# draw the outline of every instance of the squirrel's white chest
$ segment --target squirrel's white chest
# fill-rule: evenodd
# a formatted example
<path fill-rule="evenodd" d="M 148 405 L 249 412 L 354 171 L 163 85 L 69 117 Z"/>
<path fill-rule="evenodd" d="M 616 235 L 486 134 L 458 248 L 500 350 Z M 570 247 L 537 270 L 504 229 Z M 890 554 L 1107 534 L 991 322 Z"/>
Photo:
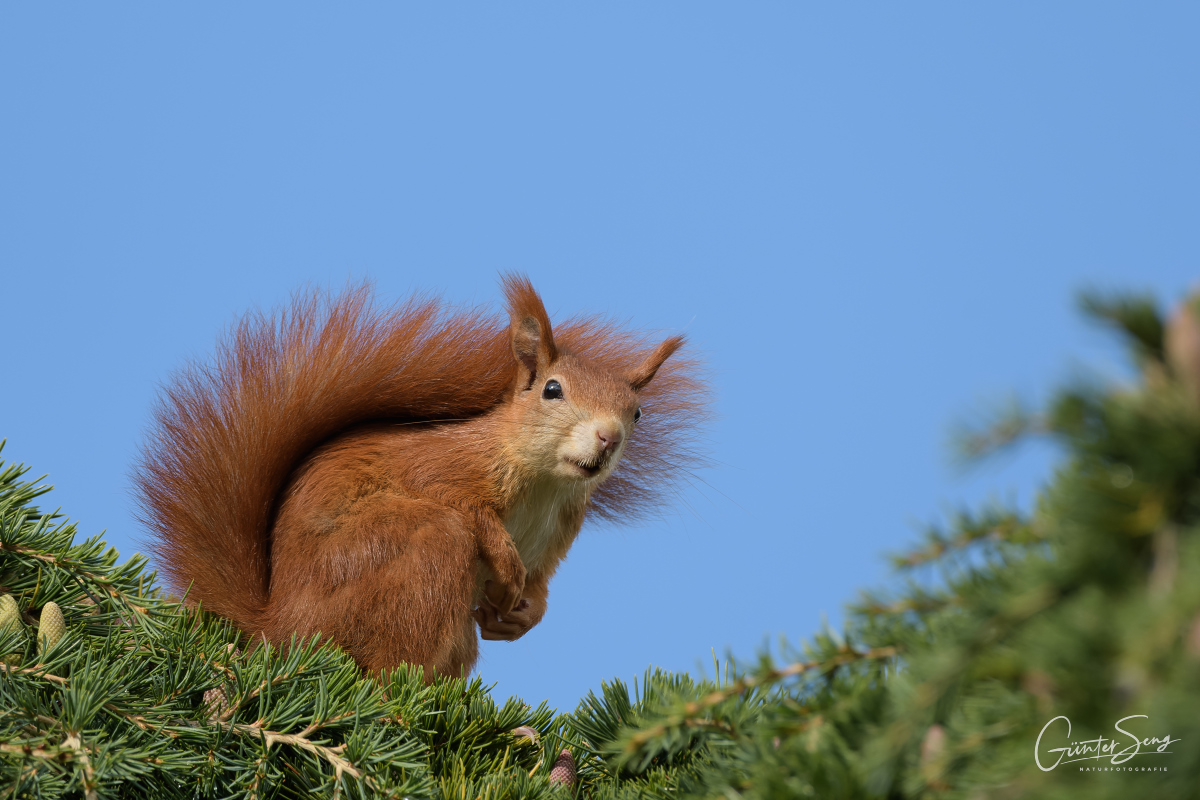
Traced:
<path fill-rule="evenodd" d="M 528 572 L 538 571 L 543 565 L 546 552 L 554 542 L 567 533 L 564 529 L 567 506 L 578 501 L 576 493 L 553 482 L 548 482 L 531 488 L 522 500 L 514 505 L 504 520 L 504 525 L 512 538 Z"/>

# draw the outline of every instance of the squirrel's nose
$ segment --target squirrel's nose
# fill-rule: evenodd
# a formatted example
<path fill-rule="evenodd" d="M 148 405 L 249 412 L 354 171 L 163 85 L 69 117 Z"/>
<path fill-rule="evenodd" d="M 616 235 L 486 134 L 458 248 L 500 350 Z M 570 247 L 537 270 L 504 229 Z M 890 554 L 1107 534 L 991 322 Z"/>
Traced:
<path fill-rule="evenodd" d="M 610 451 L 616 448 L 622 440 L 622 435 L 619 429 L 611 428 L 596 428 L 596 435 L 603 451 Z"/>

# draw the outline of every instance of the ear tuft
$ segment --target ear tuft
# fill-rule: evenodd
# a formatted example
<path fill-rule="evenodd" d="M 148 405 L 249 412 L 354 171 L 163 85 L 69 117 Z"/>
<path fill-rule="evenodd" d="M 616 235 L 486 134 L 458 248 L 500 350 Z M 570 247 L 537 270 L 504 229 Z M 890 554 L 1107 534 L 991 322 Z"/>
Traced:
<path fill-rule="evenodd" d="M 663 363 L 682 346 L 685 340 L 683 336 L 673 336 L 663 341 L 628 377 L 629 384 L 635 391 L 640 390 L 649 384 Z"/>
<path fill-rule="evenodd" d="M 513 355 L 518 362 L 522 387 L 528 389 L 541 371 L 545 369 L 559 357 L 549 319 L 541 299 L 526 276 L 506 273 L 501 279 L 511 318 L 510 331 Z"/>

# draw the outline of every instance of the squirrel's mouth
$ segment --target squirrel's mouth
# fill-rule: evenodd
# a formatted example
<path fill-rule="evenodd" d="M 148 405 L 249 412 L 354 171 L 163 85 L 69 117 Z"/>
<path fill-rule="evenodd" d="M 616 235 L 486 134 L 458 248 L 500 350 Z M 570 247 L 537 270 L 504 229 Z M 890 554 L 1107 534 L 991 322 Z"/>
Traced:
<path fill-rule="evenodd" d="M 603 459 L 584 460 L 564 459 L 586 477 L 595 477 L 601 471 L 603 464 Z"/>

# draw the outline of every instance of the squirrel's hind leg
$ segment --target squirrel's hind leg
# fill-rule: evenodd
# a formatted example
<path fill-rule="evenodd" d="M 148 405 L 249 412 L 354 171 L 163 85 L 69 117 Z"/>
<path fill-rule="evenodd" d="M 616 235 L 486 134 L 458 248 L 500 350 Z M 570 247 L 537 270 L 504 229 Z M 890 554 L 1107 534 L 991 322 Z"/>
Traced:
<path fill-rule="evenodd" d="M 460 512 L 431 501 L 381 492 L 358 500 L 351 511 L 339 515 L 333 525 L 303 526 L 303 515 L 282 513 L 275 531 L 271 598 L 268 610 L 274 640 L 286 640 L 295 631 L 307 636 L 320 631 L 345 649 L 365 670 L 375 673 L 405 662 L 424 666 L 428 680 L 434 671 L 458 677 L 469 673 L 477 657 L 478 641 L 471 611 L 478 567 L 474 534 Z"/>

